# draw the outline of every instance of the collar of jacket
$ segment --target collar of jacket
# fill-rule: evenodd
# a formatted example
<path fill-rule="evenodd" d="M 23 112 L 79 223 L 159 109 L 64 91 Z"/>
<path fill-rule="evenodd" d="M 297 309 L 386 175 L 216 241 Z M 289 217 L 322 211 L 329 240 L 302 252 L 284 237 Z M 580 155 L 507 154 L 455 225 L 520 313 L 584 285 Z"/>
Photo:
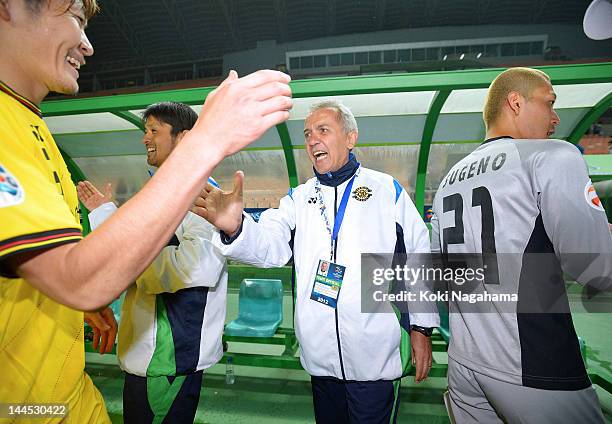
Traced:
<path fill-rule="evenodd" d="M 356 160 L 355 155 L 351 152 L 348 159 L 347 163 L 340 168 L 336 171 L 332 172 L 328 172 L 324 174 L 319 173 L 313 168 L 315 175 L 322 185 L 336 187 L 340 185 L 344 182 L 351 178 L 355 173 L 360 165 L 360 163 Z"/>

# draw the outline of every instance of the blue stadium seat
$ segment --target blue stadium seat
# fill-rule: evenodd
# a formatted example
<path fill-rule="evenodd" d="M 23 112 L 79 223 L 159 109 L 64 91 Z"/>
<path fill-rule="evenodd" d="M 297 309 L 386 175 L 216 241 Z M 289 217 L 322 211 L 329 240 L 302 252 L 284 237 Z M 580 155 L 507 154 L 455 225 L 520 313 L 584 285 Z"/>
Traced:
<path fill-rule="evenodd" d="M 227 324 L 225 328 L 225 334 L 232 336 L 255 337 L 273 337 L 282 321 L 283 315 L 283 289 L 281 280 L 263 279 L 244 279 L 241 284 L 239 295 L 239 311 L 237 319 Z"/>

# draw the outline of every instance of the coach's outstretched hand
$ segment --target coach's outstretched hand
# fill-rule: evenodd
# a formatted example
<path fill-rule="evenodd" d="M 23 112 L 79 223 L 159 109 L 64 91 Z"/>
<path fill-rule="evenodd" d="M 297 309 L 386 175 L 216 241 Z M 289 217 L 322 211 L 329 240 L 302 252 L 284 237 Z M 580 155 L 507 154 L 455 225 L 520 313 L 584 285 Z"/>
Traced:
<path fill-rule="evenodd" d="M 231 192 L 223 191 L 208 184 L 196 199 L 191 211 L 205 219 L 231 237 L 238 231 L 242 223 L 243 203 L 243 186 L 244 174 L 240 171 L 236 171 L 234 178 L 234 186 Z"/>

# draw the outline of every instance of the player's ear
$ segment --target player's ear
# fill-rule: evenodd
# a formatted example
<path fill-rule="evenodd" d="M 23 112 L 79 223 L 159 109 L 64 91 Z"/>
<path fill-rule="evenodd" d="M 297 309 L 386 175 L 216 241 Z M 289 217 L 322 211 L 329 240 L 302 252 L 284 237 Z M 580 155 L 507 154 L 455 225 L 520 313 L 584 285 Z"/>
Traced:
<path fill-rule="evenodd" d="M 188 130 L 184 130 L 180 132 L 179 132 L 176 137 L 176 143 L 180 142 L 185 135 L 190 131 Z"/>
<path fill-rule="evenodd" d="M 522 107 L 522 104 L 523 98 L 519 92 L 515 91 L 510 91 L 507 96 L 506 101 L 509 107 L 514 113 L 517 116 L 519 112 Z"/>
<path fill-rule="evenodd" d="M 357 143 L 358 136 L 358 132 L 356 131 L 351 131 L 347 136 L 347 148 L 350 150 L 354 148 Z"/>

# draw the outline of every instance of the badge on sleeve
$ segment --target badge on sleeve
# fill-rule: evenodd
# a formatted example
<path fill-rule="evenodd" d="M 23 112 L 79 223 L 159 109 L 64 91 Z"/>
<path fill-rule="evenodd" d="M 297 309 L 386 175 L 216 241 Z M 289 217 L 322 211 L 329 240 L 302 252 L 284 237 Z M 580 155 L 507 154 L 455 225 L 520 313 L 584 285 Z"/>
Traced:
<path fill-rule="evenodd" d="M 318 264 L 317 270 L 311 295 L 311 299 L 335 309 L 337 306 L 337 302 L 345 272 L 346 267 L 334 263 L 326 260 L 320 260 Z"/>
<path fill-rule="evenodd" d="M 584 190 L 584 194 L 585 198 L 590 207 L 600 211 L 605 211 L 603 207 L 602 203 L 596 192 L 592 182 L 588 180 Z"/>
<path fill-rule="evenodd" d="M 23 202 L 25 195 L 22 187 L 17 180 L 4 166 L 0 164 L 0 207 L 7 207 L 17 205 Z"/>

